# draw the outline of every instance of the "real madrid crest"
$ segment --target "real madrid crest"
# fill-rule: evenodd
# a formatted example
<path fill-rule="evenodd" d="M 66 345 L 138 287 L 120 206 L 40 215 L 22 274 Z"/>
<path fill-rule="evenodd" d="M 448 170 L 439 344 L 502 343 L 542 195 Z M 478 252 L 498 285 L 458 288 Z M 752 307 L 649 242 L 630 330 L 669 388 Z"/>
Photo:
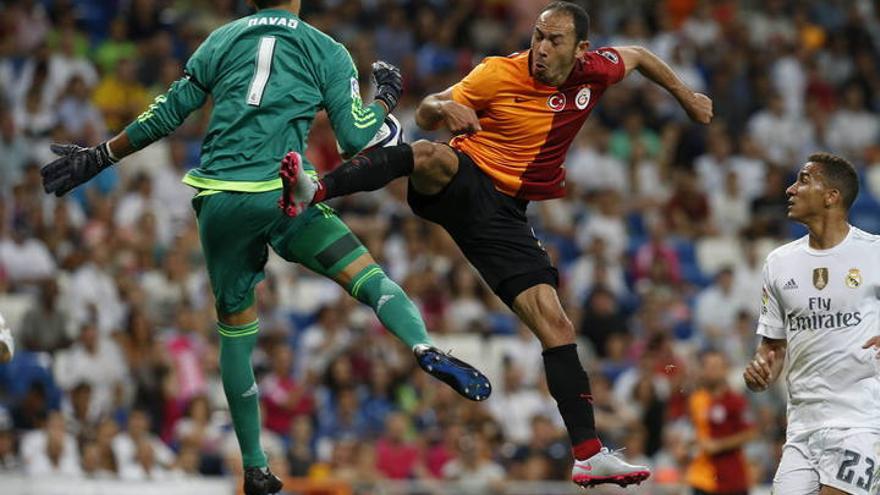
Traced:
<path fill-rule="evenodd" d="M 819 290 L 824 289 L 828 282 L 828 268 L 823 267 L 819 268 L 814 268 L 812 278 L 814 287 Z"/>
<path fill-rule="evenodd" d="M 862 277 L 859 269 L 855 268 L 851 268 L 847 273 L 845 278 L 845 282 L 846 286 L 853 289 L 857 288 L 861 285 L 862 281 Z"/>

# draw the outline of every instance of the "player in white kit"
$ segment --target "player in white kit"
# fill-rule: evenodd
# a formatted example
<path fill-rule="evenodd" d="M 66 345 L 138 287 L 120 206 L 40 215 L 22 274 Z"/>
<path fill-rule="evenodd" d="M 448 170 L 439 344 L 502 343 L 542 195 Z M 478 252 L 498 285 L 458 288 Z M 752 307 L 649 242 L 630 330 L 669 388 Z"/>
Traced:
<path fill-rule="evenodd" d="M 808 229 L 808 235 L 778 248 L 768 255 L 763 272 L 764 281 L 761 313 L 756 332 L 763 337 L 753 361 L 745 368 L 744 380 L 751 391 L 765 391 L 783 372 L 788 389 L 787 438 L 774 480 L 773 494 L 778 495 L 834 494 L 877 495 L 880 491 L 880 362 L 876 351 L 880 346 L 880 238 L 848 224 L 848 211 L 858 193 L 858 176 L 852 165 L 844 159 L 827 153 L 812 154 L 799 172 L 796 182 L 787 189 L 789 218 L 804 224 Z"/>

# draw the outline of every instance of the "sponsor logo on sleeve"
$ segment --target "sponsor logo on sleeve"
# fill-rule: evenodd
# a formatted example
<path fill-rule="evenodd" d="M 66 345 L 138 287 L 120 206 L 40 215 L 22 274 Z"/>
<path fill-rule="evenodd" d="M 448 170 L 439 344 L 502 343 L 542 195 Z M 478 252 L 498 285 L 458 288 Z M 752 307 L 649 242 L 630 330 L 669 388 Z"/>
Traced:
<path fill-rule="evenodd" d="M 611 62 L 615 64 L 619 64 L 619 58 L 616 53 L 610 50 L 602 50 L 597 52 L 599 53 L 599 54 Z"/>
<path fill-rule="evenodd" d="M 351 97 L 354 99 L 360 99 L 361 97 L 359 85 L 357 78 L 353 77 L 350 79 L 351 91 Z"/>

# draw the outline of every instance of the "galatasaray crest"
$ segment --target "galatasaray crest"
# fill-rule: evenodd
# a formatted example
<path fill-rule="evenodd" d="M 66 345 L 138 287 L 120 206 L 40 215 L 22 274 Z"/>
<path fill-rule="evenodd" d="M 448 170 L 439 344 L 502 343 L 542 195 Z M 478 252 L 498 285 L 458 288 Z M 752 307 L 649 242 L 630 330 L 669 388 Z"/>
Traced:
<path fill-rule="evenodd" d="M 845 278 L 845 282 L 846 286 L 853 289 L 857 288 L 861 285 L 862 281 L 862 277 L 860 273 L 860 270 L 856 268 L 853 268 L 848 271 Z"/>
<path fill-rule="evenodd" d="M 815 268 L 813 271 L 813 276 L 812 278 L 814 287 L 819 290 L 824 289 L 828 282 L 828 269 L 824 267 L 819 268 Z"/>

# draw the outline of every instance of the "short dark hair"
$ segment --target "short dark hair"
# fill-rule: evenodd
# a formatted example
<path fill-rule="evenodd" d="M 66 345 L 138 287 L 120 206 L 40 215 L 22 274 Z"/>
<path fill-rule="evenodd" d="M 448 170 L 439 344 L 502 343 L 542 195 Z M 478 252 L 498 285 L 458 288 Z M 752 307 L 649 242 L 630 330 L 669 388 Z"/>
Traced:
<path fill-rule="evenodd" d="M 826 186 L 836 189 L 840 192 L 845 210 L 849 210 L 859 193 L 859 179 L 857 171 L 851 162 L 839 156 L 825 152 L 812 153 L 807 160 L 820 165 L 822 177 L 825 182 Z"/>
<path fill-rule="evenodd" d="M 283 4 L 287 0 L 252 0 L 254 6 L 258 9 L 262 9 L 270 7 L 277 6 Z"/>
<path fill-rule="evenodd" d="M 584 41 L 588 39 L 589 33 L 590 18 L 585 9 L 580 5 L 566 1 L 554 1 L 544 7 L 541 13 L 552 11 L 562 11 L 570 15 L 574 24 L 577 41 Z"/>

